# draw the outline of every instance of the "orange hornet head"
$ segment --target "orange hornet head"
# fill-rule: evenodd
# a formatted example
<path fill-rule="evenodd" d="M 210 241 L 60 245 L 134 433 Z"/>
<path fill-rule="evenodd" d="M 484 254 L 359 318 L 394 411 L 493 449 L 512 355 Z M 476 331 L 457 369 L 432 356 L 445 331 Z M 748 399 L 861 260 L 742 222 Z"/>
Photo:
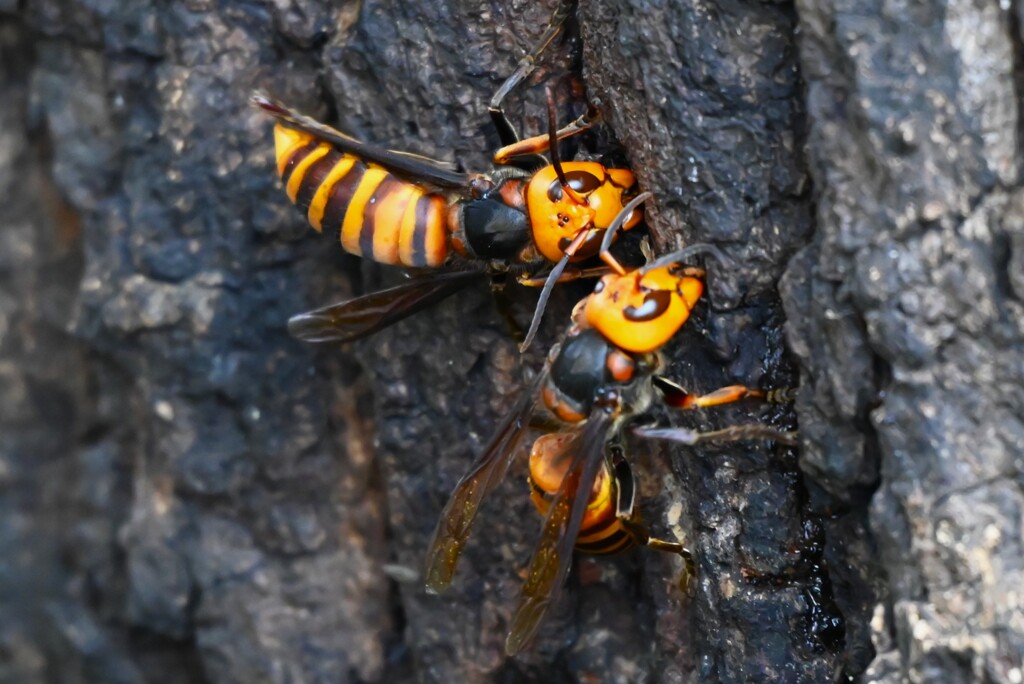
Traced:
<path fill-rule="evenodd" d="M 644 272 L 641 268 L 622 275 L 612 274 L 604 276 L 584 304 L 583 316 L 588 324 L 621 349 L 635 353 L 653 352 L 663 346 L 684 324 L 703 291 L 703 283 L 696 277 L 673 273 L 674 264 Z"/>
<path fill-rule="evenodd" d="M 539 252 L 549 261 L 556 262 L 562 258 L 566 247 L 583 229 L 596 228 L 594 234 L 581 245 L 574 257 L 574 261 L 594 256 L 598 252 L 604 229 L 608 228 L 623 208 L 623 194 L 635 184 L 635 176 L 627 169 L 610 169 L 594 162 L 569 162 L 561 164 L 569 186 L 586 201 L 581 203 L 564 191 L 553 165 L 545 166 L 531 178 L 525 192 L 533 239 Z M 643 213 L 638 209 L 623 223 L 623 230 L 628 230 L 640 222 Z"/>

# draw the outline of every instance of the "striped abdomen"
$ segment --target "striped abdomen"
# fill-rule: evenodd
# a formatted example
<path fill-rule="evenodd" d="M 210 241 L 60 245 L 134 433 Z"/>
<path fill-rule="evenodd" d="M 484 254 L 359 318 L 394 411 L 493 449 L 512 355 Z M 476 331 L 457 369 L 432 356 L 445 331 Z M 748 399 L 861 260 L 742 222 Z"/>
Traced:
<path fill-rule="evenodd" d="M 611 554 L 621 552 L 633 546 L 634 538 L 629 534 L 615 514 L 614 496 L 610 496 L 606 499 L 593 498 L 589 503 L 587 511 L 574 547 L 579 551 L 591 554 Z M 533 479 L 529 478 L 532 500 L 542 517 L 546 516 L 554 495 L 544 491 Z"/>
<path fill-rule="evenodd" d="M 277 124 L 275 128 L 275 142 L 278 171 L 289 198 L 300 210 L 306 212 L 309 223 L 319 232 L 337 231 L 344 250 L 387 264 L 420 267 L 442 265 L 448 253 L 446 220 L 448 203 L 443 196 L 430 193 L 415 184 L 397 178 L 384 168 L 338 150 L 308 133 Z"/>
<path fill-rule="evenodd" d="M 626 550 L 634 544 L 634 538 L 626 529 L 616 514 L 618 495 L 616 478 L 611 476 L 606 464 L 599 475 L 592 491 L 575 545 L 576 550 L 591 554 L 611 554 Z M 553 433 L 543 435 L 536 440 L 531 451 L 528 480 L 531 491 L 531 499 L 542 517 L 546 517 L 552 501 L 562 483 L 569 460 L 565 447 L 573 437 L 573 433 Z"/>

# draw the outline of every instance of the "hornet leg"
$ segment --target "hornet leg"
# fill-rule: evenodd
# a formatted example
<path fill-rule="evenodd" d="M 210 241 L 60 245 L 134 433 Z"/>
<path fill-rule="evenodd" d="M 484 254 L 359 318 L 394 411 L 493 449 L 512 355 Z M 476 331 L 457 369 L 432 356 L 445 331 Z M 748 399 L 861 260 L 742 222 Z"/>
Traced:
<path fill-rule="evenodd" d="M 522 58 L 514 71 L 505 81 L 492 98 L 489 105 L 489 112 L 503 146 L 511 145 L 519 140 L 517 133 L 505 114 L 502 105 L 503 100 L 512 90 L 535 70 L 537 61 L 544 51 L 563 29 L 566 21 L 572 11 L 574 4 L 573 0 L 563 0 L 554 11 L 547 27 L 538 42 L 529 53 Z"/>
<path fill-rule="evenodd" d="M 755 398 L 770 403 L 780 404 L 794 401 L 796 394 L 796 388 L 788 388 L 772 390 L 763 390 L 751 388 L 741 385 L 733 385 L 721 388 L 704 395 L 697 395 L 688 392 L 675 382 L 661 376 L 656 376 L 653 382 L 662 394 L 666 403 L 670 406 L 682 409 L 692 409 L 719 406 L 735 402 L 747 398 Z"/>

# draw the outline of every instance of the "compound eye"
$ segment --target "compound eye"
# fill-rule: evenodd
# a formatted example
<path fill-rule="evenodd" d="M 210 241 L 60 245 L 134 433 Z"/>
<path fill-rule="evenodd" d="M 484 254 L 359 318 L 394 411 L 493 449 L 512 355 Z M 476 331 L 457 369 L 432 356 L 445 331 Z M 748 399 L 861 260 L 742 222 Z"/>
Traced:
<path fill-rule="evenodd" d="M 655 320 L 667 311 L 671 305 L 672 293 L 665 290 L 658 290 L 645 295 L 643 304 L 638 307 L 627 306 L 623 311 L 624 317 L 628 320 L 636 322 L 643 322 Z"/>
<path fill-rule="evenodd" d="M 603 185 L 603 180 L 592 174 L 586 171 L 575 170 L 570 171 L 565 174 L 567 182 L 572 189 L 578 193 L 585 195 L 590 193 Z M 549 187 L 547 193 L 549 200 L 556 203 L 562 200 L 563 194 L 563 190 L 560 182 L 557 178 Z"/>

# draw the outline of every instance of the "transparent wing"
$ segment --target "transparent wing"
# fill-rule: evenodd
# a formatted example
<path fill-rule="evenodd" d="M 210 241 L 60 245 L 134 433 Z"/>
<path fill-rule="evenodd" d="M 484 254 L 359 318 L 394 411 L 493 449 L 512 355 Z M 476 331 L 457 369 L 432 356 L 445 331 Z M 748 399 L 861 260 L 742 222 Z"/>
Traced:
<path fill-rule="evenodd" d="M 427 590 L 432 593 L 438 593 L 446 588 L 452 580 L 457 562 L 483 499 L 501 482 L 529 427 L 529 419 L 537 400 L 540 388 L 548 375 L 549 367 L 546 363 L 529 388 L 523 392 L 469 472 L 457 484 L 442 513 L 428 551 L 425 572 Z"/>
<path fill-rule="evenodd" d="M 519 653 L 534 636 L 548 608 L 557 596 L 570 566 L 574 548 L 595 481 L 604 461 L 604 446 L 610 418 L 604 411 L 591 415 L 575 440 L 566 448 L 573 451 L 573 460 L 552 503 L 543 525 L 541 535 L 530 562 L 528 573 L 511 625 L 511 629 L 506 642 L 506 654 L 513 655 Z"/>
<path fill-rule="evenodd" d="M 262 92 L 255 92 L 251 98 L 252 103 L 287 126 L 304 131 L 334 146 L 340 150 L 378 164 L 399 175 L 415 181 L 424 181 L 440 188 L 462 189 L 468 186 L 470 178 L 467 174 L 453 171 L 448 164 L 410 153 L 396 151 L 359 141 L 334 128 L 293 110 Z"/>
<path fill-rule="evenodd" d="M 397 286 L 293 316 L 288 322 L 288 331 L 294 337 L 309 342 L 348 342 L 368 336 L 393 324 L 452 295 L 484 275 L 478 271 L 454 271 L 438 273 L 429 277 L 410 280 Z"/>

